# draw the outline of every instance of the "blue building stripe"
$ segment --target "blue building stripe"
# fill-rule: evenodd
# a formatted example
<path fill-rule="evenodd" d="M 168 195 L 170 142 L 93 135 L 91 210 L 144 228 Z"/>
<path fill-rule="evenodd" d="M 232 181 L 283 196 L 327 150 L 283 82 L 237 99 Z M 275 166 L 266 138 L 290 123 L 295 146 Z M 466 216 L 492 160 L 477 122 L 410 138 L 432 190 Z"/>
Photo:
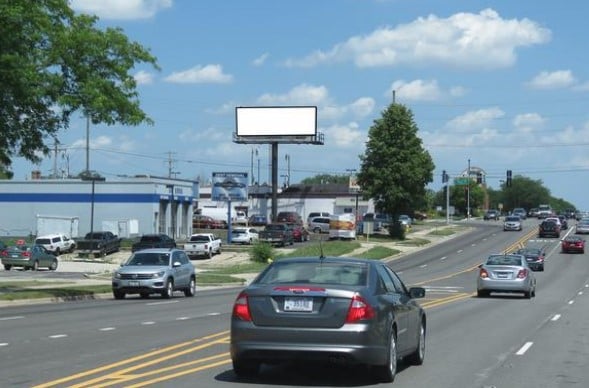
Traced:
<path fill-rule="evenodd" d="M 92 202 L 92 193 L 0 193 L 0 203 L 88 203 Z M 94 193 L 94 203 L 158 203 L 161 199 L 170 200 L 170 195 L 138 193 Z M 192 200 L 192 197 L 182 196 L 183 197 L 175 196 L 175 200 L 180 202 L 182 201 L 187 202 Z"/>

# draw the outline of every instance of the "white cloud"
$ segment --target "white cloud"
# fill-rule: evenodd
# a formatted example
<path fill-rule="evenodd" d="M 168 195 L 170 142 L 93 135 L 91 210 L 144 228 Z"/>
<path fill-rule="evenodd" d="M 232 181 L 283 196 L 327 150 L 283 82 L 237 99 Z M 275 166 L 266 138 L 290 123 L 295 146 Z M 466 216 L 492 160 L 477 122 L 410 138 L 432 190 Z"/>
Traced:
<path fill-rule="evenodd" d="M 319 111 L 318 116 L 318 120 L 337 120 L 347 115 L 356 118 L 360 118 L 365 117 L 373 112 L 376 103 L 374 99 L 370 97 L 362 97 L 357 99 L 349 105 L 339 105 L 333 102 L 329 95 L 328 89 L 324 86 L 318 86 L 305 84 L 301 84 L 292 88 L 291 90 L 283 94 L 264 94 L 257 99 L 257 103 L 261 105 L 284 105 L 317 106 Z"/>
<path fill-rule="evenodd" d="M 106 136 L 97 136 L 99 137 L 89 139 L 89 144 L 90 148 L 102 148 L 111 146 L 113 143 L 113 138 Z M 86 139 L 77 139 L 71 146 L 71 148 L 86 148 Z"/>
<path fill-rule="evenodd" d="M 572 86 L 576 81 L 571 71 L 569 70 L 561 70 L 557 71 L 551 72 L 544 71 L 539 74 L 532 79 L 528 84 L 531 87 L 535 89 L 553 89 L 564 88 Z"/>
<path fill-rule="evenodd" d="M 311 67 L 326 63 L 353 62 L 359 67 L 393 66 L 402 64 L 415 65 L 437 65 L 441 64 L 453 67 L 482 68 L 490 69 L 512 66 L 516 60 L 516 48 L 545 43 L 551 39 L 551 31 L 528 19 L 504 19 L 493 9 L 486 9 L 478 13 L 458 13 L 444 19 L 433 15 L 393 28 L 382 27 L 365 36 L 354 36 L 343 42 L 337 44 L 327 51 L 319 50 L 301 59 L 290 59 L 284 64 L 295 67 Z"/>
<path fill-rule="evenodd" d="M 447 128 L 459 131 L 473 132 L 489 125 L 492 121 L 503 117 L 505 114 L 502 110 L 496 107 L 486 109 L 482 109 L 468 112 L 462 115 L 458 116 L 451 120 L 446 125 Z"/>
<path fill-rule="evenodd" d="M 513 124 L 519 132 L 528 133 L 532 132 L 537 129 L 541 128 L 545 121 L 543 117 L 537 113 L 526 113 L 524 114 L 520 114 L 516 116 L 513 120 Z"/>
<path fill-rule="evenodd" d="M 95 15 L 101 18 L 108 19 L 128 20 L 137 19 L 145 19 L 153 17 L 156 13 L 163 9 L 170 8 L 173 4 L 172 0 L 82 0 L 71 0 L 70 4 L 71 8 L 78 12 L 82 13 Z"/>
<path fill-rule="evenodd" d="M 133 75 L 138 85 L 145 85 L 152 84 L 154 79 L 154 78 L 153 74 L 142 70 Z"/>
<path fill-rule="evenodd" d="M 396 97 L 403 101 L 433 101 L 438 100 L 442 97 L 442 92 L 439 87 L 437 81 L 433 80 L 432 81 L 416 80 L 408 82 L 402 80 L 398 80 L 393 82 L 389 90 L 385 93 L 385 97 L 390 97 L 395 90 Z"/>
<path fill-rule="evenodd" d="M 255 66 L 262 66 L 265 62 L 268 59 L 269 55 L 268 53 L 265 53 L 260 56 L 252 61 L 252 64 Z"/>
<path fill-rule="evenodd" d="M 234 77 L 231 75 L 224 74 L 221 65 L 207 65 L 205 66 L 196 66 L 187 70 L 173 73 L 164 79 L 167 81 L 174 83 L 231 83 Z"/>
<path fill-rule="evenodd" d="M 328 127 L 323 130 L 327 142 L 331 143 L 332 142 L 339 148 L 356 148 L 360 144 L 364 144 L 366 140 L 366 136 L 359 128 L 358 123 L 352 122 L 345 126 L 337 125 Z"/>

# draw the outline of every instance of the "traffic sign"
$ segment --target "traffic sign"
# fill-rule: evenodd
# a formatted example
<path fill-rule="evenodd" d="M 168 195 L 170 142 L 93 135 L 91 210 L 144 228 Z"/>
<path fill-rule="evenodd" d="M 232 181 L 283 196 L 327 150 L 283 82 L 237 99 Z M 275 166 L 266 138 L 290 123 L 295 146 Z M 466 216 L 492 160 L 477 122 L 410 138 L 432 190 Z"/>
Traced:
<path fill-rule="evenodd" d="M 454 180 L 454 184 L 457 185 L 468 185 L 469 181 L 469 178 L 465 177 L 460 177 L 462 178 L 455 178 Z"/>

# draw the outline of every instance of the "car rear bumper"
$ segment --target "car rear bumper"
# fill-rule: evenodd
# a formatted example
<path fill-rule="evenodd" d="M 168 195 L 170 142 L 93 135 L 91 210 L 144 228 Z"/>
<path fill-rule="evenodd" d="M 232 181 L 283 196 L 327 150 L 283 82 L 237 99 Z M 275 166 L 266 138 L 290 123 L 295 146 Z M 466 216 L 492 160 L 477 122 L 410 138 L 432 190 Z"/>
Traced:
<path fill-rule="evenodd" d="M 249 322 L 232 322 L 232 328 L 230 350 L 233 359 L 253 359 L 263 362 L 304 360 L 335 361 L 353 364 L 382 365 L 386 363 L 387 355 L 387 343 L 382 337 L 373 333 L 369 325 L 346 325 L 342 327 L 333 329 L 277 328 L 257 327 Z"/>
<path fill-rule="evenodd" d="M 500 292 L 529 292 L 532 287 L 530 280 L 521 280 L 513 279 L 509 280 L 487 279 L 478 278 L 477 286 L 477 290 L 491 291 Z"/>
<path fill-rule="evenodd" d="M 165 283 L 163 279 L 145 280 L 136 280 L 118 279 L 112 281 L 112 287 L 113 291 L 118 291 L 127 293 L 131 294 L 135 294 L 148 292 L 153 293 L 160 293 L 165 290 Z"/>

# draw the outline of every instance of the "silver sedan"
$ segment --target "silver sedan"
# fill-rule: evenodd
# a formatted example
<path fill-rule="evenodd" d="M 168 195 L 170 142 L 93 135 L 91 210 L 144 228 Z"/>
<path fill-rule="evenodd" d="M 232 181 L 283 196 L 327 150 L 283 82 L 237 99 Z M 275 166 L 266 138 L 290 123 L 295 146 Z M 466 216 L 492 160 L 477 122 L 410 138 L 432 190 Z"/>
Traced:
<path fill-rule="evenodd" d="M 526 298 L 530 298 L 535 295 L 536 289 L 536 280 L 534 275 L 527 263 L 525 256 L 517 254 L 495 254 L 488 257 L 485 263 L 479 265 L 479 275 L 477 279 L 477 297 L 484 297 L 489 296 L 491 292 L 506 293 L 523 293 Z"/>

